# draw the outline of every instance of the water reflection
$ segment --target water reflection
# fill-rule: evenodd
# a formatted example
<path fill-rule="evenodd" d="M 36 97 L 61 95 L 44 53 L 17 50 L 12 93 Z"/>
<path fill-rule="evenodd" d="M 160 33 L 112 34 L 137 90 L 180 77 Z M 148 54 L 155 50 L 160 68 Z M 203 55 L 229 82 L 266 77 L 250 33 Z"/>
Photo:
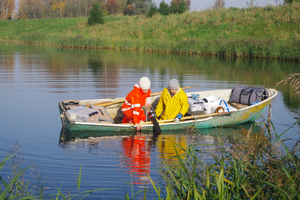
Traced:
<path fill-rule="evenodd" d="M 98 151 L 103 153 L 103 149 L 107 148 L 115 152 L 115 158 L 119 160 L 119 167 L 121 171 L 132 175 L 132 184 L 141 185 L 147 185 L 150 183 L 147 177 L 147 174 L 151 174 L 151 162 L 155 165 L 162 160 L 171 165 L 178 164 L 177 155 L 183 158 L 183 156 L 189 145 L 194 144 L 211 144 L 197 146 L 204 152 L 215 151 L 218 145 L 220 140 L 229 142 L 232 141 L 234 136 L 242 135 L 241 133 L 246 130 L 251 130 L 255 132 L 262 131 L 261 127 L 253 123 L 246 123 L 240 125 L 220 128 L 200 129 L 187 128 L 179 131 L 165 131 L 160 134 L 149 132 L 124 133 L 116 132 L 91 132 L 69 131 L 63 128 L 61 130 L 59 140 L 59 146 L 64 149 L 77 149 L 86 148 L 94 154 Z"/>
<path fill-rule="evenodd" d="M 134 184 L 140 184 L 144 185 L 149 183 L 148 182 L 147 174 L 150 174 L 150 160 L 151 144 L 151 140 L 147 141 L 147 137 L 140 132 L 138 132 L 134 135 L 125 137 L 122 140 L 122 151 L 124 155 L 125 156 L 121 159 L 124 166 L 129 169 L 129 173 L 134 175 Z"/>
<path fill-rule="evenodd" d="M 130 181 L 130 174 L 137 174 L 139 169 L 142 177 L 148 169 L 155 180 L 159 178 L 157 167 L 161 165 L 161 158 L 170 163 L 175 162 L 173 158 L 174 152 L 171 148 L 174 143 L 188 146 L 193 143 L 201 144 L 208 143 L 214 145 L 206 146 L 202 145 L 200 150 L 214 151 L 215 143 L 224 138 L 230 142 L 233 134 L 239 134 L 241 128 L 207 129 L 196 130 L 190 129 L 168 132 L 164 132 L 160 135 L 143 132 L 141 136 L 136 137 L 135 133 L 71 132 L 62 132 L 58 138 L 61 124 L 58 114 L 57 102 L 66 99 L 89 99 L 126 96 L 138 79 L 143 76 L 148 76 L 152 82 L 151 86 L 152 92 L 160 92 L 168 83 L 171 78 L 177 78 L 182 87 L 199 84 L 199 88 L 189 91 L 232 88 L 236 83 L 248 85 L 262 85 L 266 87 L 275 87 L 282 77 L 291 73 L 299 71 L 299 64 L 261 60 L 221 59 L 208 57 L 150 54 L 131 52 L 99 51 L 75 49 L 67 49 L 0 43 L 0 79 L 2 136 L 1 134 L 1 156 L 5 156 L 9 148 L 18 140 L 22 143 L 22 150 L 28 161 L 32 161 L 48 174 L 51 179 L 63 178 L 70 181 L 64 182 L 65 186 L 76 193 L 77 189 L 74 179 L 73 169 L 82 163 L 85 174 L 85 187 L 89 189 L 108 187 L 119 188 L 115 195 L 116 199 L 124 194 L 124 184 L 122 180 Z M 281 85 L 277 88 L 279 95 L 274 100 L 275 104 L 273 108 L 274 118 L 281 123 L 292 123 L 287 107 L 292 108 L 300 107 L 288 86 Z M 122 145 L 126 142 L 136 144 L 135 139 L 139 140 L 139 147 L 126 150 Z M 137 150 L 141 153 L 144 159 L 140 162 L 134 162 Z M 112 198 L 111 193 L 107 192 L 107 196 L 102 197 L 106 199 Z M 21 119 L 16 127 L 16 118 Z M 185 146 L 180 153 L 184 155 Z M 277 123 L 277 127 L 286 129 Z M 138 181 L 144 178 L 135 177 Z"/>
<path fill-rule="evenodd" d="M 285 76 L 299 71 L 300 65 L 297 63 L 267 60 L 223 59 L 208 57 L 150 54 L 130 52 L 101 51 L 91 50 L 51 48 L 38 47 L 27 45 L 13 45 L 4 43 L 0 43 L 1 55 L 0 61 L 1 65 L 1 83 L 7 83 L 15 81 L 16 74 L 22 71 L 20 83 L 41 83 L 33 86 L 39 88 L 44 87 L 53 89 L 52 93 L 67 93 L 74 89 L 78 92 L 94 91 L 99 98 L 110 97 L 115 97 L 124 90 L 132 88 L 132 84 L 136 82 L 137 76 L 143 75 L 147 74 L 153 83 L 154 92 L 159 91 L 164 88 L 171 77 L 176 77 L 179 81 L 181 86 L 189 86 L 186 84 L 199 84 L 200 88 L 211 89 L 231 88 L 235 83 L 239 83 L 247 85 L 258 85 L 268 87 L 275 87 L 278 82 Z M 299 100 L 291 93 L 293 93 L 288 86 L 281 85 L 276 89 L 284 91 L 284 101 L 287 107 L 299 109 Z M 54 90 L 54 88 L 60 88 L 61 90 Z"/>
<path fill-rule="evenodd" d="M 167 163 L 171 165 L 173 164 L 177 164 L 178 162 L 178 160 L 176 158 L 178 153 L 178 156 L 182 157 L 186 150 L 188 145 L 186 136 L 180 135 L 160 135 L 157 141 L 157 148 L 160 154 L 159 153 L 160 158 L 164 160 Z"/>

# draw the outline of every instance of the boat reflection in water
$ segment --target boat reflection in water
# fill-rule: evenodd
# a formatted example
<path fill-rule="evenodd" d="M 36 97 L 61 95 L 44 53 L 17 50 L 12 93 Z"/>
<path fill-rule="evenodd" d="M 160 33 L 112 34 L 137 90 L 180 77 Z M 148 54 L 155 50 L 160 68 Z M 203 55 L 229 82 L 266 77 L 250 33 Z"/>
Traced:
<path fill-rule="evenodd" d="M 93 149 L 93 152 L 98 151 L 106 151 L 111 154 L 114 154 L 115 159 L 119 159 L 119 165 L 113 167 L 123 170 L 125 167 L 125 172 L 132 175 L 133 180 L 132 184 L 142 185 L 146 185 L 150 183 L 146 174 L 150 175 L 151 167 L 156 169 L 159 164 L 161 164 L 160 159 L 171 165 L 178 164 L 177 154 L 182 157 L 190 144 L 213 144 L 211 145 L 199 145 L 202 151 L 215 151 L 217 147 L 216 141 L 218 141 L 225 139 L 230 142 L 231 138 L 246 129 L 247 130 L 251 129 L 255 131 L 259 131 L 262 129 L 253 123 L 242 124 L 242 125 L 223 128 L 200 129 L 196 130 L 191 127 L 177 132 L 173 131 L 168 132 L 164 131 L 160 135 L 152 132 L 138 132 L 129 134 L 120 132 L 109 132 L 105 133 L 101 132 L 94 132 L 72 131 L 72 132 L 62 128 L 59 140 L 59 145 L 63 148 L 71 148 L 79 149 L 83 147 L 90 149 Z M 153 163 L 150 167 L 151 159 Z"/>

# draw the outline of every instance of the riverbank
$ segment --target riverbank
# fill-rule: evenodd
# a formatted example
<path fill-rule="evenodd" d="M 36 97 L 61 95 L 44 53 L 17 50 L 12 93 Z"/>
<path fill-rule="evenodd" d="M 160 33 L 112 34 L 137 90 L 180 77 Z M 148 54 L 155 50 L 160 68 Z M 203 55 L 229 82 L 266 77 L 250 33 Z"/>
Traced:
<path fill-rule="evenodd" d="M 91 27 L 87 25 L 87 18 L 67 18 L 45 19 L 0 21 L 0 39 L 3 41 L 13 41 L 31 43 L 42 45 L 50 45 L 74 48 L 110 49 L 146 52 L 153 52 L 183 54 L 192 55 L 208 55 L 230 57 L 243 57 L 262 58 L 300 61 L 300 30 L 299 26 L 300 18 L 300 3 L 296 3 L 278 7 L 255 7 L 246 9 L 230 8 L 229 9 L 209 10 L 198 12 L 189 12 L 179 15 L 178 14 L 166 16 L 156 15 L 151 18 L 147 18 L 144 16 L 126 16 L 122 17 L 110 16 L 104 18 L 105 24 Z"/>

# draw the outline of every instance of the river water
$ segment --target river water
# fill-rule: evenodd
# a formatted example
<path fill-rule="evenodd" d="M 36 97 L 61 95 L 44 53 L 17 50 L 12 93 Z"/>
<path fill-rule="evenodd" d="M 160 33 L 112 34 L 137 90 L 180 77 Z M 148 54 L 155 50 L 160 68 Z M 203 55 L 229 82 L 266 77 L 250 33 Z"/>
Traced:
<path fill-rule="evenodd" d="M 201 90 L 222 89 L 232 88 L 237 84 L 275 88 L 279 92 L 277 96 L 272 102 L 272 120 L 278 133 L 282 133 L 296 121 L 292 115 L 299 110 L 299 100 L 289 86 L 282 85 L 276 86 L 281 78 L 291 73 L 299 72 L 300 64 L 262 60 L 224 59 L 210 57 L 167 55 L 130 52 L 85 50 L 79 49 L 65 49 L 50 47 L 42 47 L 27 45 L 0 43 L 0 95 L 1 99 L 0 112 L 0 155 L 1 161 L 16 143 L 20 146 L 19 155 L 16 159 L 22 162 L 22 167 L 26 167 L 32 163 L 37 170 L 28 169 L 25 174 L 26 179 L 37 185 L 38 181 L 31 175 L 36 172 L 43 173 L 42 180 L 46 180 L 45 184 L 48 188 L 45 193 L 48 195 L 56 192 L 55 186 L 62 187 L 62 193 L 67 194 L 66 189 L 72 194 L 77 194 L 76 179 L 74 173 L 78 174 L 82 164 L 81 191 L 102 188 L 113 188 L 92 193 L 88 199 L 124 199 L 126 191 L 130 196 L 144 187 L 151 188 L 146 175 L 148 172 L 152 179 L 156 180 L 160 177 L 158 168 L 162 159 L 170 163 L 176 162 L 173 157 L 175 153 L 172 144 L 178 144 L 185 148 L 193 142 L 204 143 L 213 142 L 217 136 L 228 137 L 242 129 L 238 127 L 225 129 L 187 130 L 164 133 L 158 136 L 148 133 L 137 135 L 133 133 L 106 134 L 98 133 L 71 133 L 63 130 L 59 116 L 58 102 L 65 99 L 90 99 L 126 96 L 140 77 L 145 76 L 150 78 L 152 92 L 158 92 L 167 86 L 169 79 L 177 78 L 182 87 L 199 84 L 199 87 L 185 90 L 189 92 Z M 299 128 L 294 127 L 281 137 L 295 139 Z M 3 179 L 7 181 L 7 175 L 11 174 L 11 167 L 8 163 L 0 172 Z M 262 113 L 265 119 L 268 115 L 268 108 Z M 149 197 L 156 197 L 154 192 L 148 192 Z M 183 153 L 182 149 L 178 149 L 179 154 Z M 137 199 L 144 193 L 139 193 Z M 246 128 L 252 126 L 247 123 Z M 128 183 L 132 183 L 132 190 Z M 256 121 L 261 122 L 263 117 Z"/>

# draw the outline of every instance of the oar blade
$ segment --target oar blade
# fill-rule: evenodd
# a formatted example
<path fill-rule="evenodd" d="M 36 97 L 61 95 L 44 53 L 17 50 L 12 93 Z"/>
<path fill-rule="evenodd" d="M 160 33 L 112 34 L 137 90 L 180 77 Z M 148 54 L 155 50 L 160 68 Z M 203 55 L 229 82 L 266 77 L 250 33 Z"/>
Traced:
<path fill-rule="evenodd" d="M 161 129 L 158 122 L 157 121 L 156 117 L 152 117 L 152 119 L 154 127 L 154 131 L 158 134 L 162 133 L 161 132 Z"/>

